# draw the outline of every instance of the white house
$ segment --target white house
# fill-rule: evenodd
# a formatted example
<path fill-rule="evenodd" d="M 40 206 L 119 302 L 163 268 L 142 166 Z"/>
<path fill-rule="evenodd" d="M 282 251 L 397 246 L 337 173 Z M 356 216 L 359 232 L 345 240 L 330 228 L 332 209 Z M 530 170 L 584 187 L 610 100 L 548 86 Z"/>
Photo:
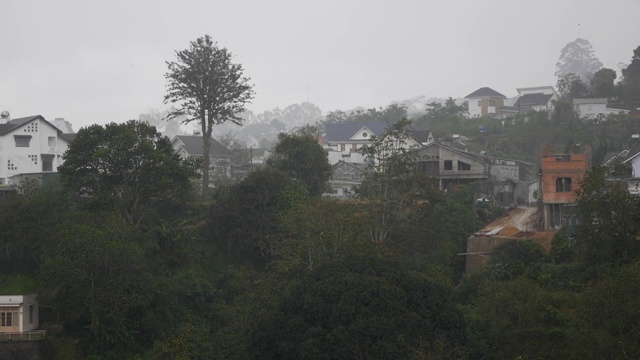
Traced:
<path fill-rule="evenodd" d="M 578 113 L 581 118 L 594 119 L 605 119 L 607 115 L 614 114 L 626 114 L 630 112 L 628 110 L 620 109 L 608 108 L 608 100 L 605 98 L 582 98 L 580 99 L 573 99 L 573 104 L 574 110 Z"/>
<path fill-rule="evenodd" d="M 553 86 L 541 86 L 537 87 L 517 88 L 518 98 L 513 107 L 515 109 L 519 112 L 523 113 L 531 110 L 536 111 L 545 111 L 552 112 L 554 107 L 553 102 L 558 99 L 558 95 Z"/>
<path fill-rule="evenodd" d="M 0 295 L 0 334 L 5 333 L 20 333 L 34 330 L 39 327 L 39 309 L 35 294 L 27 295 Z"/>
<path fill-rule="evenodd" d="M 21 178 L 26 174 L 40 174 L 57 172 L 57 168 L 63 163 L 63 156 L 75 134 L 64 134 L 62 130 L 55 126 L 40 115 L 36 115 L 11 120 L 0 124 L 0 184 L 18 184 Z"/>
<path fill-rule="evenodd" d="M 468 101 L 468 111 L 469 117 L 473 118 L 489 116 L 497 116 L 504 104 L 506 97 L 502 94 L 488 87 L 482 87 L 475 91 L 465 97 Z"/>
<path fill-rule="evenodd" d="M 373 122 L 371 123 L 334 123 L 325 125 L 326 134 L 324 138 L 325 144 L 324 146 L 328 153 L 328 158 L 331 166 L 341 161 L 349 163 L 365 163 L 366 159 L 362 152 L 362 147 L 371 143 L 371 136 L 381 137 L 391 125 L 383 122 Z M 411 137 L 405 142 L 404 146 L 408 148 L 417 148 L 432 143 L 434 139 L 431 131 L 427 130 L 410 129 Z"/>

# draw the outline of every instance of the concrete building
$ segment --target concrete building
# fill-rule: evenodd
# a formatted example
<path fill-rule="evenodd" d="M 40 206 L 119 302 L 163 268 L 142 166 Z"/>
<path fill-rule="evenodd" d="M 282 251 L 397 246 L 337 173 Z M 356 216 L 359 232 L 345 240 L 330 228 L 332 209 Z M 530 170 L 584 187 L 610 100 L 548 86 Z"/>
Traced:
<path fill-rule="evenodd" d="M 464 98 L 468 100 L 468 109 L 469 117 L 474 118 L 490 116 L 496 116 L 500 113 L 500 109 L 503 107 L 506 97 L 502 94 L 488 87 L 482 87 L 468 95 Z"/>
<path fill-rule="evenodd" d="M 580 187 L 580 181 L 588 169 L 589 165 L 588 155 L 572 153 L 568 154 L 557 154 L 550 151 L 545 151 L 542 156 L 541 161 L 540 181 L 541 183 L 541 195 L 538 199 L 540 216 L 538 226 L 546 230 L 555 229 L 565 225 L 565 219 L 567 210 L 567 206 L 575 203 L 577 198 L 576 193 Z"/>

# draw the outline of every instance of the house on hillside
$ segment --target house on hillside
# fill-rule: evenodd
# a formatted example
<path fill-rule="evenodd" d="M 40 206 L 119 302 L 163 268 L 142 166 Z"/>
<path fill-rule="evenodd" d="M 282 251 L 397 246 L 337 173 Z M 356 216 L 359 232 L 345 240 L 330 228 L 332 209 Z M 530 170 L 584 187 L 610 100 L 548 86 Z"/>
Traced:
<path fill-rule="evenodd" d="M 46 182 L 63 162 L 63 156 L 75 134 L 66 134 L 60 129 L 40 115 L 31 116 L 13 119 L 0 124 L 0 184 L 18 185 L 25 177 L 33 178 L 41 183 Z"/>
<path fill-rule="evenodd" d="M 325 127 L 326 134 L 325 139 L 326 142 L 325 147 L 328 152 L 328 157 L 330 164 L 334 165 L 340 161 L 352 163 L 365 163 L 365 157 L 360 150 L 364 146 L 370 143 L 372 136 L 380 136 L 385 132 L 389 125 L 382 122 L 374 123 L 340 123 L 326 124 Z"/>
<path fill-rule="evenodd" d="M 640 178 L 640 144 L 636 143 L 632 148 L 626 151 L 626 155 L 622 163 L 630 165 L 632 169 L 632 177 L 636 178 Z"/>
<path fill-rule="evenodd" d="M 231 176 L 230 171 L 231 160 L 233 157 L 233 153 L 215 139 L 211 138 L 210 148 L 209 152 L 210 162 L 209 169 L 210 179 L 219 178 L 228 178 Z M 183 159 L 194 158 L 199 159 L 203 158 L 204 152 L 203 148 L 204 144 L 202 136 L 198 135 L 176 135 L 171 141 L 172 145 L 175 150 Z"/>
<path fill-rule="evenodd" d="M 415 150 L 419 171 L 423 174 L 434 178 L 438 189 L 443 190 L 452 190 L 461 185 L 480 180 L 488 180 L 490 177 L 490 161 L 485 157 L 481 155 L 463 151 L 446 145 L 439 142 L 434 142 L 419 149 Z"/>
<path fill-rule="evenodd" d="M 350 197 L 353 193 L 353 188 L 361 184 L 363 180 L 366 169 L 366 165 L 359 163 L 348 163 L 340 160 L 339 162 L 331 166 L 331 177 L 329 181 L 331 189 L 331 195 L 341 198 Z"/>
<path fill-rule="evenodd" d="M 577 198 L 576 192 L 580 189 L 580 181 L 588 169 L 589 165 L 589 160 L 587 154 L 579 154 L 575 153 L 563 154 L 558 154 L 548 150 L 543 153 L 541 161 L 541 172 L 540 176 L 541 182 L 541 196 L 538 200 L 541 207 L 538 212 L 539 216 L 539 227 L 548 230 L 556 229 L 566 224 L 566 218 L 568 214 L 568 206 L 575 203 Z"/>
<path fill-rule="evenodd" d="M 573 99 L 572 101 L 574 109 L 581 118 L 591 119 L 606 120 L 607 115 L 616 114 L 628 114 L 629 110 L 609 108 L 608 103 L 608 99 L 604 98 L 582 98 L 580 99 Z"/>
<path fill-rule="evenodd" d="M 35 330 L 39 328 L 39 308 L 35 293 L 26 295 L 0 295 L 0 341 L 9 334 L 19 334 Z M 15 340 L 21 340 L 21 337 L 16 337 Z"/>
<path fill-rule="evenodd" d="M 482 87 L 468 95 L 464 98 L 468 100 L 468 116 L 472 118 L 491 116 L 496 116 L 500 113 L 500 109 L 503 107 L 506 97 L 502 94 L 488 87 Z"/>
<path fill-rule="evenodd" d="M 335 164 L 341 161 L 351 163 L 365 163 L 366 159 L 361 150 L 363 146 L 370 144 L 372 136 L 380 137 L 386 132 L 390 125 L 383 122 L 373 122 L 371 123 L 334 123 L 325 125 L 324 147 L 327 151 L 330 164 Z M 412 128 L 410 130 L 410 137 L 404 145 L 406 148 L 416 148 L 433 142 L 434 139 L 431 131 Z"/>
<path fill-rule="evenodd" d="M 539 87 L 517 88 L 518 98 L 513 106 L 505 110 L 517 113 L 525 113 L 529 111 L 544 111 L 551 112 L 554 108 L 554 101 L 558 100 L 558 95 L 553 86 L 543 86 Z"/>

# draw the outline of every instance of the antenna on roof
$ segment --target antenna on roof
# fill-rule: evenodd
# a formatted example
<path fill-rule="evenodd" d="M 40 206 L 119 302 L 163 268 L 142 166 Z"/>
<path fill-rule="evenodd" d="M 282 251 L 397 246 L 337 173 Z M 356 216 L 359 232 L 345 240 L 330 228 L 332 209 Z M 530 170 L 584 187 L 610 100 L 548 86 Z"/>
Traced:
<path fill-rule="evenodd" d="M 9 121 L 10 121 L 10 115 L 9 111 L 5 111 L 7 110 L 0 112 L 0 123 L 5 123 Z"/>

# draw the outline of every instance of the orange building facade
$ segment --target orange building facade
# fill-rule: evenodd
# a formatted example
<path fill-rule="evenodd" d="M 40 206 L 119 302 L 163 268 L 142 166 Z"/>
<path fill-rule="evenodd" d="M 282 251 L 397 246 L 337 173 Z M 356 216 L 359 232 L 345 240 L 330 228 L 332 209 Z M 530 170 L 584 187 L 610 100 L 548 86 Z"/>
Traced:
<path fill-rule="evenodd" d="M 575 203 L 577 199 L 576 193 L 580 188 L 580 181 L 588 169 L 589 165 L 589 156 L 586 154 L 578 154 L 574 153 L 566 154 L 555 154 L 548 151 L 542 154 L 540 179 L 541 185 L 541 195 L 538 200 L 539 201 L 540 227 L 549 230 L 555 229 L 565 225 L 566 209 L 566 205 Z"/>

